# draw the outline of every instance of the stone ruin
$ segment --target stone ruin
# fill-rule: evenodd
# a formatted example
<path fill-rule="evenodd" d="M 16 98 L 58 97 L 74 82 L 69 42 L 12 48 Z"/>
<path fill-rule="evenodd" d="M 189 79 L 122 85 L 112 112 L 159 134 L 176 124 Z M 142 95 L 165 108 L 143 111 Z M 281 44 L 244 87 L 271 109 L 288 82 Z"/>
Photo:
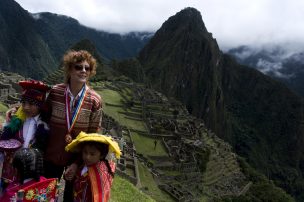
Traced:
<path fill-rule="evenodd" d="M 25 78 L 17 74 L 8 72 L 0 72 L 0 101 L 4 102 L 4 103 L 9 105 L 14 104 L 19 101 L 19 91 L 20 93 L 22 89 L 21 88 L 18 84 L 18 82 L 25 79 Z"/>
<path fill-rule="evenodd" d="M 120 126 L 118 122 L 113 119 L 112 117 L 108 116 L 105 114 L 103 114 L 102 128 L 103 134 L 109 134 L 118 142 L 122 152 L 121 158 L 119 159 L 118 159 L 116 172 L 121 176 L 125 178 L 135 185 L 136 187 L 139 183 L 139 174 L 138 170 L 136 152 L 130 132 L 127 128 Z"/>
<path fill-rule="evenodd" d="M 162 184 L 164 185 L 160 185 L 160 188 L 165 191 L 175 199 L 175 200 L 179 202 L 184 202 L 197 201 L 199 200 L 194 200 L 194 198 L 193 194 L 186 189 L 185 189 L 178 184 L 177 185 L 171 184 Z"/>
<path fill-rule="evenodd" d="M 248 184 L 243 174 L 237 168 L 237 162 L 235 158 L 226 156 L 227 154 L 231 154 L 231 146 L 218 138 L 211 131 L 207 131 L 202 121 L 191 117 L 183 107 L 176 102 L 173 104 L 168 103 L 164 96 L 149 89 L 132 84 L 127 84 L 127 88 L 131 89 L 129 96 L 133 96 L 132 100 L 137 103 L 137 109 L 142 114 L 141 118 L 146 125 L 147 133 L 141 134 L 160 140 L 164 146 L 169 156 L 151 156 L 145 157 L 141 154 L 136 153 L 136 149 L 133 144 L 131 132 L 124 128 L 126 140 L 123 151 L 127 153 L 124 158 L 120 163 L 122 167 L 120 170 L 124 171 L 123 169 L 127 167 L 125 163 L 126 159 L 133 156 L 144 164 L 154 177 L 160 188 L 165 191 L 177 201 L 198 201 L 202 193 L 211 197 L 219 197 L 229 195 L 237 195 L 241 193 Z M 221 167 L 216 171 L 208 170 L 210 166 L 207 165 L 207 172 L 203 172 L 199 166 L 200 155 L 208 152 L 212 154 L 209 161 L 215 162 L 219 159 Z M 124 89 L 124 84 L 116 83 L 114 88 L 122 92 Z M 215 172 L 215 178 L 211 176 L 208 178 L 206 174 Z M 128 100 L 124 96 L 123 100 Z M 159 111 L 163 112 L 160 115 Z"/>

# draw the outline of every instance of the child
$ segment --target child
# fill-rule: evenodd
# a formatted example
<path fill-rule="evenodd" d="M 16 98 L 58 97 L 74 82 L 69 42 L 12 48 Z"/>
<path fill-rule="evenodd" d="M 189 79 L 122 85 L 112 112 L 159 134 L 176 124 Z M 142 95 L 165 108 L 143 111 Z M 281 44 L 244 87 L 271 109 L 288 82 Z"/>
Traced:
<path fill-rule="evenodd" d="M 106 136 L 95 133 L 91 134 L 87 134 L 81 131 L 80 133 L 71 143 L 66 146 L 66 151 L 75 152 L 81 152 L 82 154 L 83 165 L 79 167 L 78 171 L 77 171 L 75 176 L 68 172 L 64 172 L 64 176 L 66 180 L 70 180 L 74 179 L 74 185 L 73 189 L 74 195 L 74 201 L 88 201 L 86 202 L 95 201 L 101 201 L 105 202 L 109 201 L 110 195 L 110 191 L 114 175 L 115 167 L 115 162 L 109 162 L 106 158 L 109 152 L 115 152 L 116 158 L 120 158 L 121 152 L 117 142 L 113 141 L 111 137 Z"/>
<path fill-rule="evenodd" d="M 22 105 L 18 109 L 15 115 L 14 114 L 4 127 L 1 137 L 0 151 L 4 152 L 4 158 L 2 174 L 2 178 L 6 184 L 15 180 L 15 173 L 12 168 L 11 165 L 12 158 L 15 150 L 10 147 L 12 141 L 15 144 L 11 146 L 15 148 L 19 140 L 21 146 L 24 148 L 34 147 L 42 150 L 46 147 L 46 143 L 49 131 L 47 124 L 43 121 L 42 116 L 41 110 L 46 97 L 46 92 L 51 88 L 42 82 L 33 80 L 29 80 L 27 81 L 20 81 L 19 84 L 23 89 L 21 96 L 21 101 Z"/>
<path fill-rule="evenodd" d="M 1 198 L 0 196 L 0 201 L 11 201 L 14 197 L 15 199 L 15 194 L 20 190 L 24 188 L 29 186 L 34 183 L 46 180 L 47 179 L 41 176 L 41 175 L 43 171 L 43 159 L 41 154 L 37 149 L 27 148 L 21 148 L 15 152 L 12 163 L 12 166 L 16 169 L 17 173 L 19 176 L 19 180 L 11 183 L 4 192 L 3 196 Z"/>

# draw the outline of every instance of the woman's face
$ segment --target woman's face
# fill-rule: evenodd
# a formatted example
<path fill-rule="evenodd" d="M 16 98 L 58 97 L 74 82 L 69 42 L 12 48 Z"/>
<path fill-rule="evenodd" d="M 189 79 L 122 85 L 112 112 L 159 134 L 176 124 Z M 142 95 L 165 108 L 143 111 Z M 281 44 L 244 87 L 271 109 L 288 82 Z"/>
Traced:
<path fill-rule="evenodd" d="M 101 157 L 101 152 L 94 146 L 88 145 L 84 145 L 83 149 L 82 150 L 82 157 L 84 162 L 86 166 L 90 166 L 95 164 L 100 161 Z"/>
<path fill-rule="evenodd" d="M 88 80 L 90 75 L 91 69 L 91 68 L 88 62 L 86 61 L 82 61 L 84 62 L 77 63 L 73 66 L 70 72 L 70 82 L 73 83 L 80 83 L 85 84 Z"/>

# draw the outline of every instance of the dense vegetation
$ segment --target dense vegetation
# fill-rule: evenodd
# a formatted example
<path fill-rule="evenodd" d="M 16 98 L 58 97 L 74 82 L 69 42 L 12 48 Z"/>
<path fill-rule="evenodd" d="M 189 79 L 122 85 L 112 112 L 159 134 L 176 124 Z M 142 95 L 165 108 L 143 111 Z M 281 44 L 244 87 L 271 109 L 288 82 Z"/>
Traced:
<path fill-rule="evenodd" d="M 243 158 L 239 158 L 240 165 L 242 169 L 242 170 L 246 176 L 252 183 L 251 187 L 250 188 L 246 193 L 247 194 L 237 197 L 226 197 L 228 198 L 221 201 L 228 202 L 265 202 L 263 201 L 272 202 L 292 202 L 295 200 L 289 195 L 287 195 L 285 191 L 280 188 L 276 187 L 274 183 L 263 175 L 251 167 Z"/>

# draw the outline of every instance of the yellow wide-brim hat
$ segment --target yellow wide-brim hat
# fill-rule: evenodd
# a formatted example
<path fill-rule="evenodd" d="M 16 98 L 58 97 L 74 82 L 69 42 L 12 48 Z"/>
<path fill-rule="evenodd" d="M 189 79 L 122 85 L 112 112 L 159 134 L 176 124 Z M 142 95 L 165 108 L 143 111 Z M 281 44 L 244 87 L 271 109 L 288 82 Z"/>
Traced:
<path fill-rule="evenodd" d="M 98 142 L 103 143 L 109 145 L 109 152 L 113 152 L 115 154 L 116 158 L 120 158 L 121 152 L 117 142 L 116 141 L 112 139 L 112 137 L 107 136 L 96 133 L 90 133 L 80 132 L 78 136 L 70 143 L 65 147 L 65 150 L 69 152 L 79 152 L 80 150 L 79 144 L 83 142 Z"/>

